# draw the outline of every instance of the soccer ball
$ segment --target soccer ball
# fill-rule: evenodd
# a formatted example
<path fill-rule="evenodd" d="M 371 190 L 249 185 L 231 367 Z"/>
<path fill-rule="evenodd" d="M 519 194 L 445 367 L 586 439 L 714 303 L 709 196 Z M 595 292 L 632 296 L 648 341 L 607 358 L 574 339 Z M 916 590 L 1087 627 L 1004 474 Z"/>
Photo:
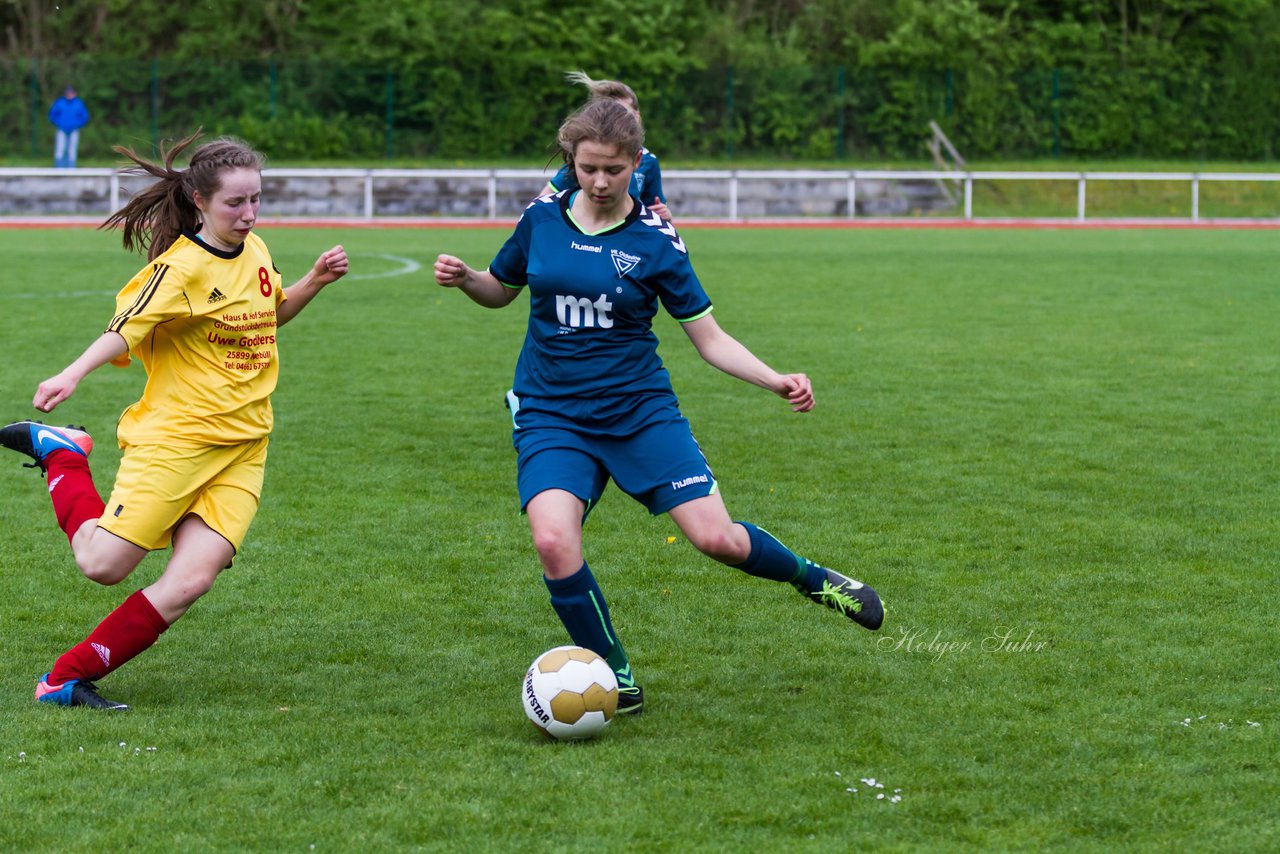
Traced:
<path fill-rule="evenodd" d="M 617 708 L 618 684 L 614 672 L 604 659 L 595 652 L 576 646 L 561 646 L 540 654 L 527 669 L 522 686 L 522 701 L 525 712 L 534 726 L 551 738 L 559 740 L 579 740 L 593 737 L 600 733 L 613 717 Z"/>

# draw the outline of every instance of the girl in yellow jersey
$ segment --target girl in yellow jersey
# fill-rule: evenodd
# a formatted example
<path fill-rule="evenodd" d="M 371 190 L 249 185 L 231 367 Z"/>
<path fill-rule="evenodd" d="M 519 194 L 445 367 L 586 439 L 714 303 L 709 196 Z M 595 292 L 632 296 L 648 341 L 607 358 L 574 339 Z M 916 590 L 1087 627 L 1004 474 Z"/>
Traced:
<path fill-rule="evenodd" d="M 263 241 L 252 232 L 260 208 L 262 156 L 239 140 L 221 138 L 196 147 L 186 169 L 173 169 L 174 159 L 198 139 L 198 132 L 162 152 L 162 163 L 150 163 L 124 147 L 115 149 L 136 164 L 130 171 L 159 179 L 103 224 L 122 227 L 125 248 L 146 252 L 149 262 L 117 295 L 116 313 L 102 336 L 64 370 L 38 385 L 32 405 L 47 413 L 71 396 L 84 376 L 109 362 L 122 367 L 139 358 L 148 374 L 142 398 L 124 411 L 116 432 L 123 455 L 112 493 L 104 505 L 93 483 L 88 463 L 93 439 L 81 429 L 53 427 L 25 420 L 0 428 L 0 444 L 31 456 L 46 473 L 57 521 L 68 538 L 83 575 L 107 586 L 123 581 L 151 550 L 174 547 L 160 578 L 130 596 L 79 644 L 64 653 L 39 681 L 34 697 L 41 702 L 121 710 L 129 707 L 102 698 L 93 683 L 145 650 L 207 590 L 237 552 L 258 507 L 272 417 L 270 397 L 278 378 L 277 328 L 292 319 L 326 286 L 346 274 L 349 262 L 341 245 L 322 253 L 308 273 L 286 290 Z"/>

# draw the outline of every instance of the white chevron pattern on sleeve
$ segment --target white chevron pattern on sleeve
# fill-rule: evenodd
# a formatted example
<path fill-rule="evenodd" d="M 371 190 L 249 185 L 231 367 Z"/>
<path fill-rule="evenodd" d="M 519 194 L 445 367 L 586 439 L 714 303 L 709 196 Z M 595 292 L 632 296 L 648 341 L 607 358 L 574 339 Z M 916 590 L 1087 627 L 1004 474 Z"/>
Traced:
<path fill-rule="evenodd" d="M 649 216 L 641 215 L 640 221 L 644 224 L 655 228 L 670 238 L 675 249 L 683 254 L 687 254 L 687 248 L 671 223 L 664 220 L 657 214 L 645 207 L 644 210 Z"/>

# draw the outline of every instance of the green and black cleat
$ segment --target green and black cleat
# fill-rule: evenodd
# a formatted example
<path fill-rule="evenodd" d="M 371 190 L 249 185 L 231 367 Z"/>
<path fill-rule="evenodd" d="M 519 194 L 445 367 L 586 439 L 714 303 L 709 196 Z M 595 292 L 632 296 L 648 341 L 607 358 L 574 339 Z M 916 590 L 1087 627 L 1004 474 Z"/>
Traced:
<path fill-rule="evenodd" d="M 797 585 L 797 589 L 811 599 L 839 612 L 859 625 L 873 631 L 881 628 L 885 610 L 880 598 L 874 589 L 831 569 L 814 565 L 826 575 L 819 589 L 809 590 Z"/>

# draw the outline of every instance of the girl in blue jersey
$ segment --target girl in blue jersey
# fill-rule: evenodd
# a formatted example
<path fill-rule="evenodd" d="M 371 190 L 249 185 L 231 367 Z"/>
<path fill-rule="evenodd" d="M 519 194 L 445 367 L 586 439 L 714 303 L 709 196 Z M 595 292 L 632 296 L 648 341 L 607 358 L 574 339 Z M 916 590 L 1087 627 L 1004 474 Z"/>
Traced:
<path fill-rule="evenodd" d="M 761 527 L 731 520 L 710 468 L 679 409 L 651 324 L 660 305 L 679 322 L 704 361 L 733 376 L 776 393 L 800 413 L 815 406 L 810 381 L 805 374 L 779 374 L 720 328 L 676 229 L 627 191 L 641 157 L 643 130 L 632 111 L 613 100 L 591 102 L 565 120 L 558 140 L 581 188 L 541 197 L 531 203 L 487 270 L 475 270 L 454 256 L 440 255 L 435 264 L 436 281 L 459 290 L 488 309 L 506 306 L 527 289 L 530 295 L 529 323 L 510 395 L 519 493 L 554 608 L 575 643 L 607 658 L 620 679 L 619 712 L 639 712 L 644 697 L 611 623 L 606 602 L 583 556 L 583 521 L 610 479 L 655 514 L 667 513 L 698 551 L 752 575 L 786 583 L 873 631 L 881 625 L 884 610 L 877 594 L 869 587 L 797 555 Z"/>
<path fill-rule="evenodd" d="M 650 210 L 668 222 L 672 219 L 662 187 L 661 171 L 657 156 L 643 146 L 640 151 L 640 160 L 632 175 L 630 189 L 631 194 L 646 203 Z M 566 79 L 573 83 L 584 85 L 590 91 L 590 101 L 611 100 L 619 102 L 632 111 L 638 122 L 640 118 L 638 98 L 632 88 L 625 83 L 609 80 L 594 80 L 581 71 L 566 73 Z M 567 161 L 550 179 L 543 193 L 577 189 L 579 185 L 574 169 Z"/>

